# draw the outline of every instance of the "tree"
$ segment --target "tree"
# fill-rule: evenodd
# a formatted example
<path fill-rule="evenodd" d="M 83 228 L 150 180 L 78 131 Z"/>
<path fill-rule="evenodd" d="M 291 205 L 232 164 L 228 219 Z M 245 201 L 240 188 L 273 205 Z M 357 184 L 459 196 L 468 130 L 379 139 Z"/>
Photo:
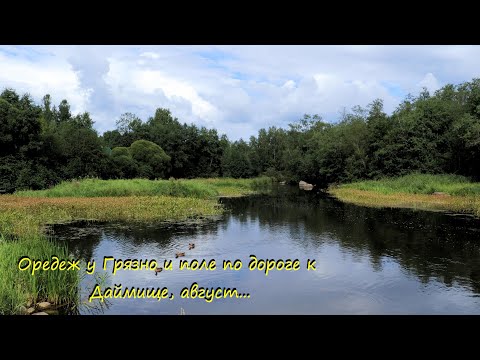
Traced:
<path fill-rule="evenodd" d="M 168 174 L 170 158 L 161 147 L 154 143 L 146 140 L 136 140 L 130 147 L 129 152 L 137 164 L 138 168 L 138 175 L 141 177 L 145 177 L 150 179 L 163 178 Z"/>
<path fill-rule="evenodd" d="M 291 181 L 303 180 L 326 186 L 331 183 L 400 175 L 415 171 L 433 173 L 455 173 L 480 179 L 480 167 L 477 163 L 480 156 L 480 78 L 457 85 L 449 84 L 431 94 L 424 88 L 416 97 L 409 94 L 390 116 L 385 113 L 382 99 L 376 99 L 365 108 L 356 105 L 349 111 L 344 110 L 337 122 L 326 123 L 319 115 L 305 115 L 286 129 L 273 126 L 259 130 L 256 136 L 251 136 L 249 140 L 230 141 L 225 135 L 219 135 L 216 130 L 180 122 L 167 108 L 157 108 L 153 116 L 144 122 L 132 113 L 123 113 L 117 122 L 117 129 L 105 132 L 100 138 L 93 127 L 94 123 L 88 112 L 72 115 L 67 99 L 53 107 L 50 95 L 45 95 L 38 107 L 29 94 L 18 95 L 13 89 L 4 89 L 0 95 L 0 189 L 44 188 L 65 179 L 89 176 L 108 178 L 131 178 L 137 176 L 152 178 L 172 176 L 182 178 L 220 176 L 249 177 L 264 174 Z"/>
<path fill-rule="evenodd" d="M 92 129 L 94 123 L 90 116 L 91 115 L 87 112 L 85 112 L 83 113 L 75 116 L 70 120 L 73 121 L 78 127 L 89 128 L 87 129 Z"/>
<path fill-rule="evenodd" d="M 229 177 L 240 178 L 246 178 L 251 176 L 253 172 L 250 161 L 248 156 L 249 148 L 247 143 L 241 139 L 233 143 L 226 149 L 222 161 L 222 170 L 224 175 Z"/>
<path fill-rule="evenodd" d="M 40 107 L 35 105 L 30 95 L 26 94 L 20 97 L 16 92 L 7 88 L 0 96 L 0 189 L 11 192 L 17 189 L 29 188 L 38 189 L 46 187 L 55 176 L 53 171 L 43 164 L 44 156 L 47 149 L 42 133 L 40 118 L 42 112 Z"/>
<path fill-rule="evenodd" d="M 43 105 L 42 109 L 44 118 L 48 124 L 54 122 L 54 115 L 51 108 L 51 99 L 50 94 L 48 94 L 44 96 L 42 100 L 43 101 Z"/>
<path fill-rule="evenodd" d="M 68 122 L 71 118 L 70 105 L 69 105 L 67 100 L 65 99 L 63 100 L 62 100 L 58 108 L 57 119 L 57 123 Z"/>
<path fill-rule="evenodd" d="M 65 177 L 69 179 L 74 178 L 87 177 L 98 177 L 101 175 L 104 161 L 107 156 L 103 150 L 103 145 L 101 140 L 95 130 L 83 126 L 75 121 L 62 122 L 58 127 L 58 134 L 61 140 L 60 150 L 63 156 L 64 170 Z"/>
<path fill-rule="evenodd" d="M 133 158 L 129 148 L 125 147 L 117 147 L 112 150 L 111 156 L 115 165 L 118 178 L 134 178 L 138 173 L 138 166 Z"/>
<path fill-rule="evenodd" d="M 122 136 L 118 130 L 114 130 L 112 131 L 108 131 L 104 132 L 102 137 L 106 146 L 112 149 L 116 147 L 126 147 L 130 146 L 131 142 L 130 144 L 125 136 Z"/>
<path fill-rule="evenodd" d="M 125 135 L 139 130 L 141 128 L 142 124 L 142 120 L 135 115 L 135 114 L 127 112 L 127 113 L 122 114 L 118 120 L 116 122 L 117 130 L 121 135 Z"/>
<path fill-rule="evenodd" d="M 1 98 L 11 105 L 11 106 L 18 107 L 20 102 L 20 97 L 14 90 L 10 88 L 6 88 L 0 95 L 0 99 Z"/>

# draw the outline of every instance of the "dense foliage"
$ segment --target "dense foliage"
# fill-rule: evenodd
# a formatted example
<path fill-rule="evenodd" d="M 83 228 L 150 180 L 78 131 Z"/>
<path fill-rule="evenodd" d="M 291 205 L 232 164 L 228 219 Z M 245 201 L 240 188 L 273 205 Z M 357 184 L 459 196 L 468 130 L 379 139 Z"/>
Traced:
<path fill-rule="evenodd" d="M 46 95 L 39 107 L 28 94 L 20 96 L 12 89 L 6 89 L 0 95 L 0 190 L 10 192 L 16 189 L 43 189 L 67 179 L 93 177 L 106 179 L 117 178 L 188 178 L 225 176 L 239 178 L 265 175 L 288 181 L 304 180 L 323 185 L 334 183 L 401 175 L 413 172 L 428 173 L 450 173 L 480 179 L 480 169 L 476 159 L 480 156 L 480 78 L 458 85 L 448 85 L 432 94 L 425 90 L 416 97 L 408 96 L 390 116 L 384 112 L 382 100 L 374 100 L 367 108 L 355 107 L 351 112 L 343 114 L 337 123 L 327 123 L 318 115 L 306 115 L 300 121 L 290 124 L 288 129 L 273 127 L 262 129 L 248 140 L 229 141 L 225 135 L 220 136 L 216 130 L 180 122 L 169 110 L 158 108 L 154 115 L 145 121 L 130 113 L 123 114 L 117 122 L 117 129 L 99 135 L 93 127 L 93 122 L 88 113 L 72 115 L 67 99 L 52 107 L 50 96 Z"/>

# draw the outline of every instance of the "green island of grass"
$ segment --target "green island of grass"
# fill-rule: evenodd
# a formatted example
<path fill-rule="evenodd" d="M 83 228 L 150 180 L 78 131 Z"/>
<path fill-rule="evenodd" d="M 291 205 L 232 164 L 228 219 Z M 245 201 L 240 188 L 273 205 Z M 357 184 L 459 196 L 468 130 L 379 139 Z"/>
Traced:
<path fill-rule="evenodd" d="M 66 181 L 50 189 L 37 191 L 20 191 L 12 195 L 0 195 L 0 275 L 0 314 L 23 314 L 29 308 L 40 302 L 45 301 L 71 309 L 78 306 L 79 297 L 78 286 L 80 275 L 78 271 L 37 271 L 33 277 L 29 271 L 20 271 L 18 267 L 19 258 L 27 256 L 31 259 L 48 260 L 55 256 L 61 259 L 68 259 L 68 249 L 52 241 L 45 232 L 45 225 L 54 223 L 80 220 L 105 221 L 134 221 L 143 222 L 166 221 L 181 221 L 191 219 L 208 218 L 222 214 L 223 210 L 217 199 L 222 196 L 241 196 L 257 192 L 267 191 L 271 185 L 271 179 L 266 177 L 251 179 L 237 179 L 225 178 L 178 180 L 147 180 L 143 179 L 121 180 L 108 180 L 88 179 L 77 181 Z"/>
<path fill-rule="evenodd" d="M 480 217 L 480 183 L 471 182 L 468 178 L 457 175 L 443 175 L 420 174 L 416 173 L 399 177 L 357 182 L 330 187 L 328 192 L 340 200 L 346 202 L 364 206 L 379 207 L 397 207 L 430 210 L 439 210 L 473 214 Z"/>

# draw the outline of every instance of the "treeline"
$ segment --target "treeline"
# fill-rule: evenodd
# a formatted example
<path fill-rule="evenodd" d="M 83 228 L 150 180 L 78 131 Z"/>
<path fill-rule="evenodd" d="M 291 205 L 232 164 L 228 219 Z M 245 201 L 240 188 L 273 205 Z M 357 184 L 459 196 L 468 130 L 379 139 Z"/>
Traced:
<path fill-rule="evenodd" d="M 447 85 L 432 95 L 425 89 L 416 97 L 409 95 L 389 117 L 384 111 L 382 100 L 375 100 L 365 108 L 355 106 L 351 112 L 342 114 L 340 121 L 334 124 L 324 122 L 318 115 L 305 115 L 303 119 L 285 129 L 273 127 L 261 129 L 256 137 L 251 137 L 248 143 L 242 140 L 231 143 L 226 149 L 222 162 L 224 170 L 236 177 L 245 177 L 264 174 L 288 181 L 297 181 L 301 179 L 321 185 L 403 175 L 411 172 L 460 174 L 476 180 L 480 179 L 480 78 L 458 85 Z"/>
<path fill-rule="evenodd" d="M 0 96 L 0 190 L 31 189 L 46 188 L 68 178 L 98 177 L 103 179 L 140 177 L 147 178 L 244 177 L 265 175 L 288 181 L 304 180 L 321 185 L 405 174 L 414 171 L 428 173 L 456 173 L 476 179 L 480 179 L 480 78 L 458 85 L 448 85 L 431 95 L 425 89 L 416 97 L 408 96 L 389 117 L 384 111 L 382 101 L 377 99 L 365 108 L 356 106 L 349 112 L 345 112 L 337 123 L 326 123 L 317 115 L 306 115 L 286 129 L 274 127 L 262 129 L 248 140 L 230 141 L 215 130 L 181 122 L 166 109 L 159 108 L 152 117 L 144 121 L 131 113 L 123 114 L 117 122 L 117 128 L 100 136 L 95 130 L 89 113 L 73 115 L 66 99 L 57 106 L 52 105 L 50 96 L 46 95 L 40 105 L 35 104 L 28 94 L 20 96 L 12 89 L 5 89 Z"/>
<path fill-rule="evenodd" d="M 24 189 L 44 189 L 68 179 L 91 177 L 107 179 L 142 177 L 152 179 L 173 177 L 177 178 L 218 177 L 223 175 L 221 163 L 225 148 L 230 144 L 225 136 L 220 137 L 214 129 L 199 128 L 195 125 L 181 124 L 167 109 L 157 109 L 153 117 L 144 122 L 131 113 L 123 114 L 117 122 L 117 129 L 100 136 L 93 127 L 94 123 L 87 112 L 73 116 L 68 101 L 64 99 L 58 106 L 52 105 L 50 95 L 45 95 L 41 105 L 36 105 L 28 94 L 20 96 L 12 89 L 6 89 L 0 95 L 0 190 L 8 192 Z"/>

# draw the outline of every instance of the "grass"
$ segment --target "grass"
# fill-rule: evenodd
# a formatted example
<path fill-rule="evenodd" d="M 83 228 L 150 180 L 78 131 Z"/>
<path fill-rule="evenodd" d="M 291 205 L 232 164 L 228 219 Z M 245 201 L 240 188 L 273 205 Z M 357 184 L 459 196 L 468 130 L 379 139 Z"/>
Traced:
<path fill-rule="evenodd" d="M 227 179 L 164 180 L 153 181 L 140 179 L 128 180 L 103 180 L 91 179 L 64 182 L 48 190 L 36 191 L 21 191 L 12 195 L 0 195 L 0 314 L 16 314 L 30 301 L 36 302 L 47 301 L 57 304 L 66 304 L 71 307 L 77 306 L 80 274 L 76 271 L 41 271 L 32 276 L 27 272 L 18 270 L 18 260 L 23 256 L 44 260 L 50 259 L 54 255 L 64 259 L 68 257 L 67 249 L 51 241 L 44 231 L 46 224 L 85 219 L 103 221 L 176 221 L 220 215 L 223 210 L 216 200 L 217 196 L 239 196 L 268 189 L 271 184 L 270 178 L 244 179 Z"/>
<path fill-rule="evenodd" d="M 245 179 L 221 178 L 202 179 L 186 180 L 188 182 L 195 184 L 202 184 L 211 187 L 216 190 L 219 196 L 228 196 L 233 197 L 247 195 L 256 192 L 264 192 L 270 190 L 273 181 L 268 177 L 257 177 L 259 178 Z"/>
<path fill-rule="evenodd" d="M 443 192 L 450 195 L 457 196 L 480 195 L 480 183 L 473 183 L 463 176 L 443 174 L 442 175 L 420 174 L 416 173 L 399 177 L 357 182 L 340 186 L 345 189 L 353 189 L 377 192 L 383 194 L 403 193 L 420 194 L 432 194 L 435 192 Z"/>
<path fill-rule="evenodd" d="M 0 199 L 0 232 L 22 238 L 38 234 L 43 228 L 44 224 L 63 222 L 84 219 L 103 221 L 155 221 L 178 220 L 216 215 L 221 214 L 222 210 L 215 199 L 206 199 L 184 198 L 165 196 L 140 197 L 134 196 L 121 198 L 117 197 L 79 198 L 72 197 L 60 198 L 36 198 L 18 197 L 14 195 L 2 195 Z"/>
<path fill-rule="evenodd" d="M 378 207 L 401 207 L 431 210 L 442 210 L 463 213 L 471 213 L 480 217 L 480 183 L 475 183 L 462 176 L 445 174 L 441 175 L 417 174 L 411 174 L 400 177 L 351 183 L 329 188 L 329 192 L 340 200 L 360 205 Z M 433 194 L 439 192 L 444 194 Z"/>
<path fill-rule="evenodd" d="M 25 306 L 29 301 L 35 303 L 41 301 L 47 301 L 59 305 L 75 303 L 72 299 L 76 299 L 78 295 L 78 285 L 79 277 L 77 272 L 73 271 L 37 271 L 33 277 L 29 271 L 19 271 L 16 265 L 20 257 L 28 255 L 32 259 L 50 259 L 55 255 L 62 259 L 68 259 L 68 255 L 66 249 L 55 244 L 39 235 L 22 241 L 4 241 L 0 242 L 0 272 L 1 276 L 0 287 L 0 314 L 16 314 L 21 312 L 21 306 Z"/>
<path fill-rule="evenodd" d="M 150 180 L 142 179 L 120 180 L 107 180 L 91 179 L 67 181 L 61 183 L 50 189 L 37 191 L 20 191 L 16 193 L 17 196 L 28 197 L 47 197 L 51 198 L 62 197 L 114 197 L 137 196 L 160 196 L 189 197 L 203 199 L 207 199 L 219 196 L 239 196 L 254 192 L 259 190 L 268 188 L 271 183 L 270 179 L 266 177 L 247 179 L 218 178 L 208 179 L 166 180 Z"/>

